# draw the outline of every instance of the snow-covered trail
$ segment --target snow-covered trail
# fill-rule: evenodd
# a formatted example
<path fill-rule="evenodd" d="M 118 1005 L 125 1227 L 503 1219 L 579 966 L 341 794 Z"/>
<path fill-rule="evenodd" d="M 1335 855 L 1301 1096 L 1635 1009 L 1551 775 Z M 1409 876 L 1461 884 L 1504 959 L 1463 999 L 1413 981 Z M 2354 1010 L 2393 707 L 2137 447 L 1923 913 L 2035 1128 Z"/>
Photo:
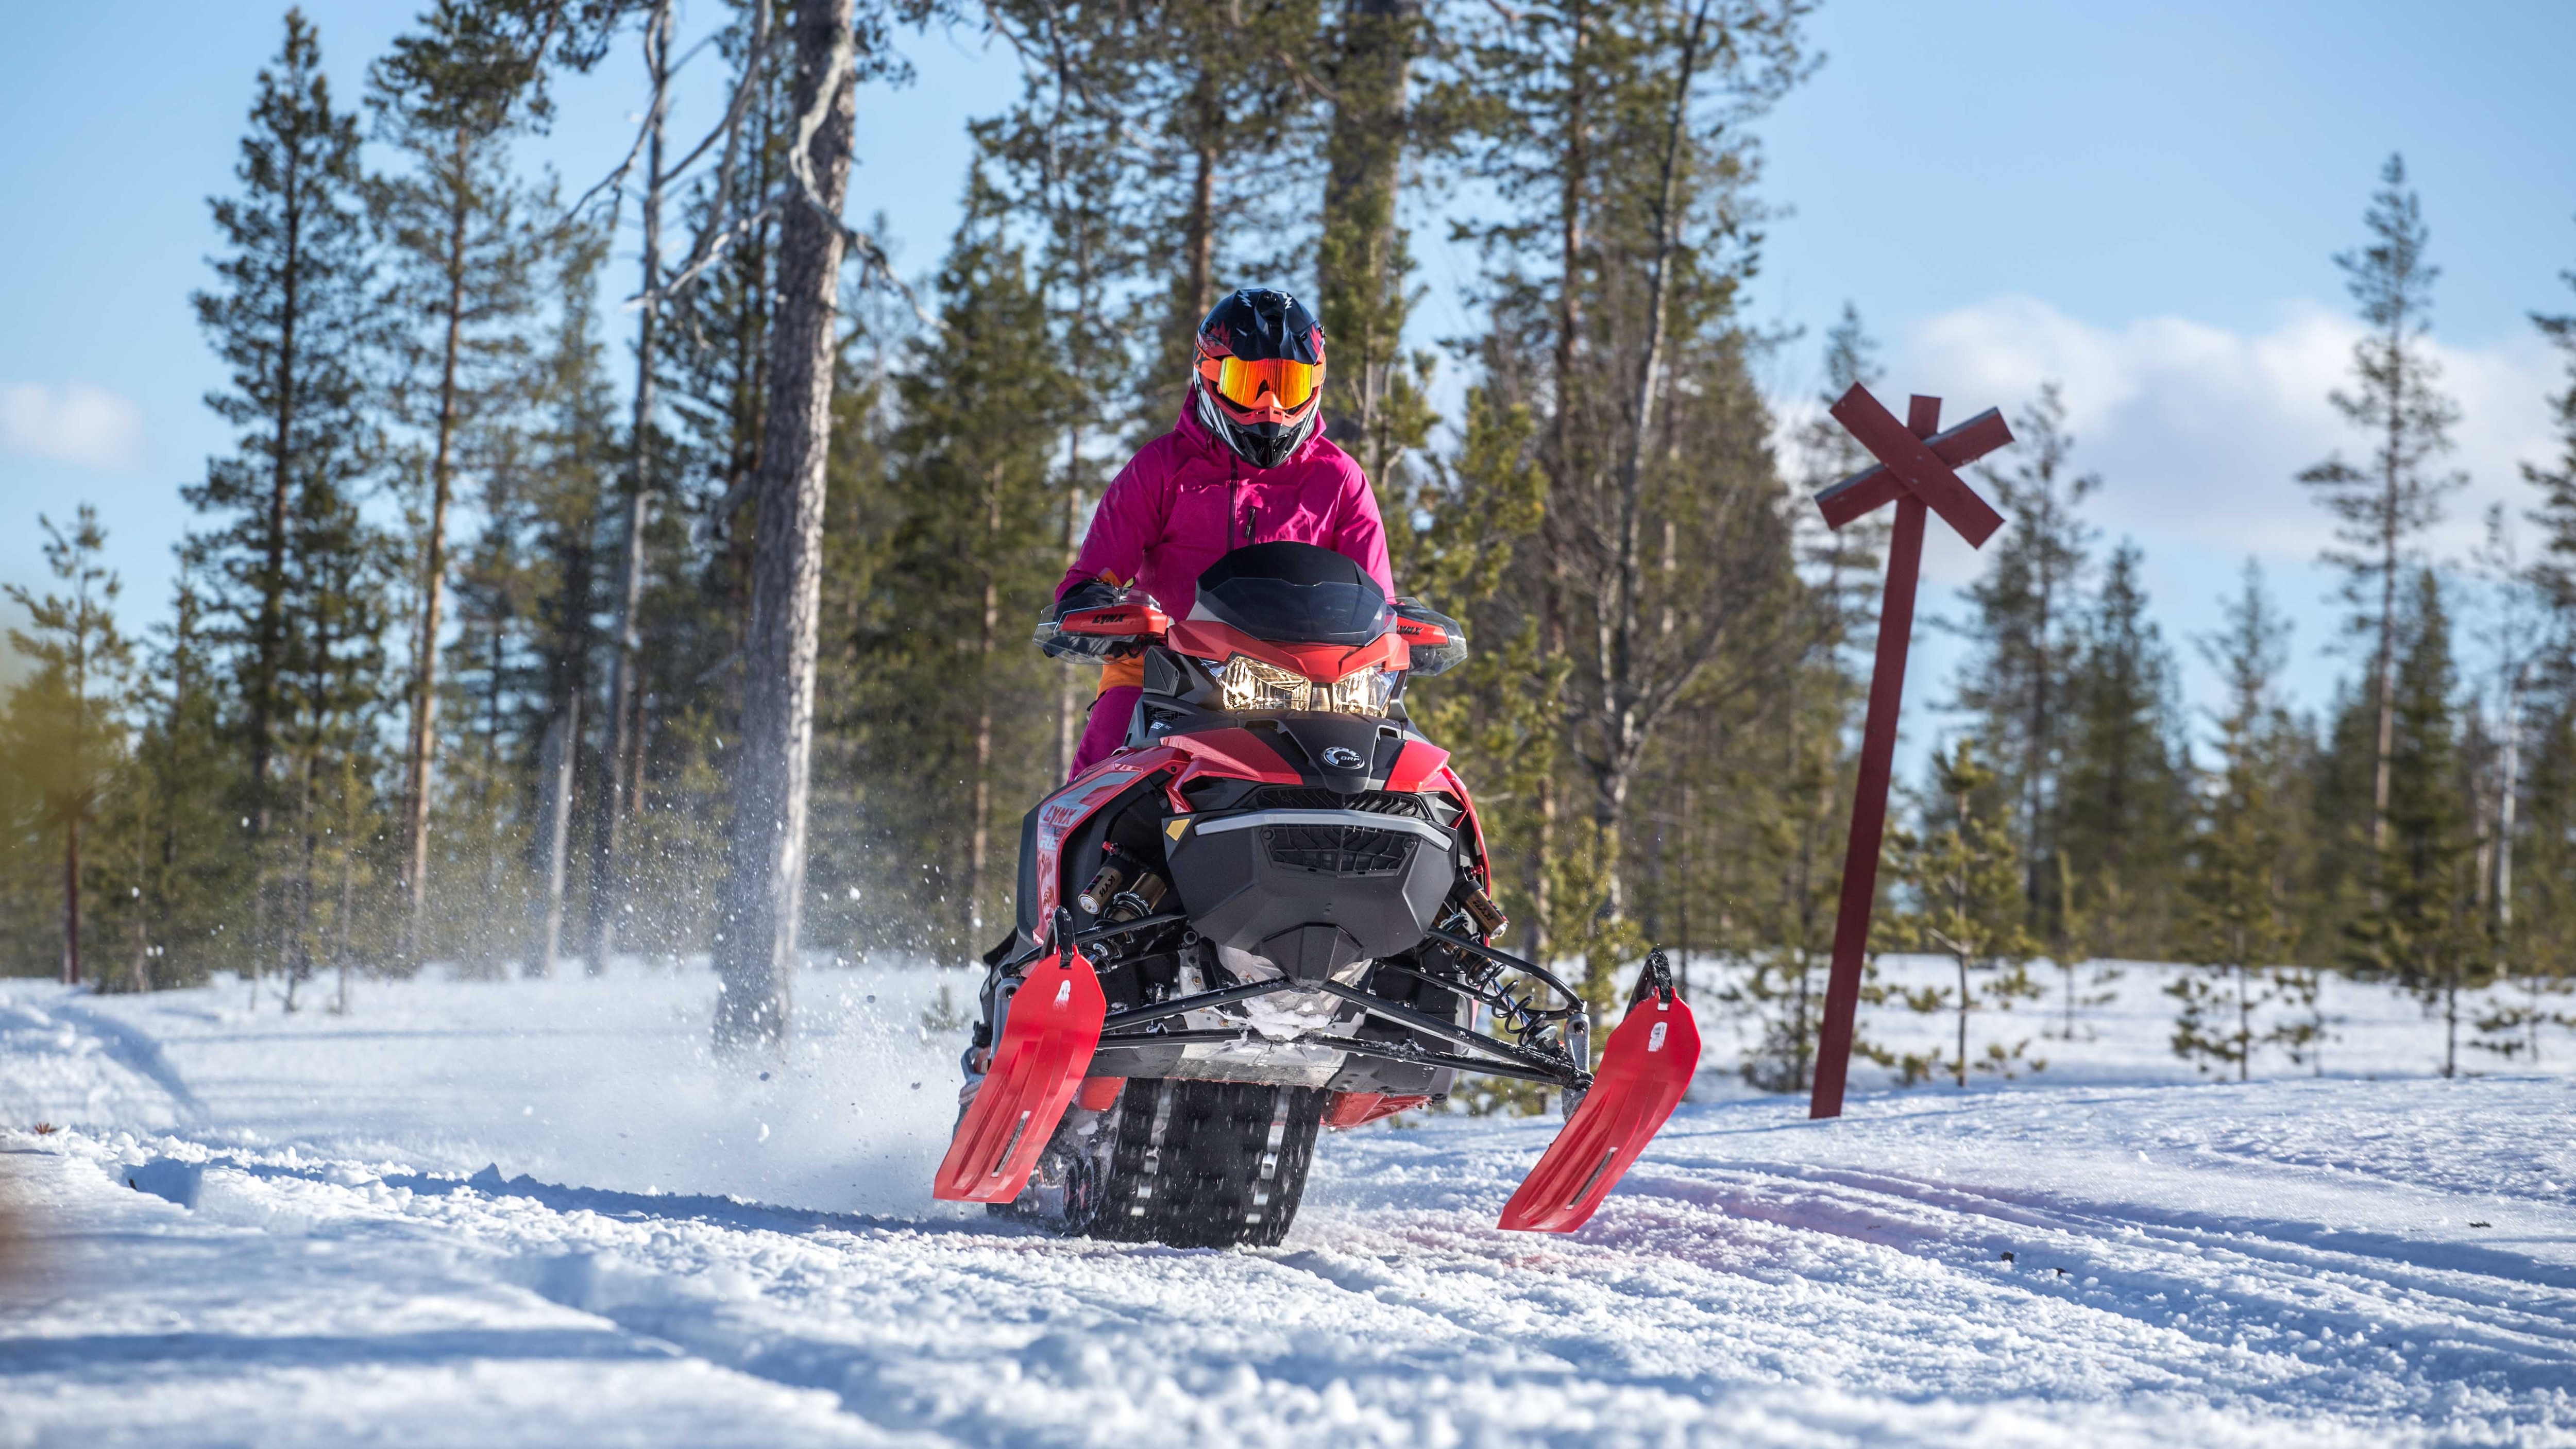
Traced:
<path fill-rule="evenodd" d="M 561 1015 L 514 1040 L 428 987 L 384 1009 L 404 1032 L 341 1040 L 348 1023 L 220 1022 L 197 992 L 152 1007 L 208 1015 L 197 1032 L 122 1002 L 63 1001 L 13 987 L 0 1016 L 0 1167 L 35 1204 L 41 1277 L 0 1306 L 0 1443 L 948 1444 L 1451 1443 L 1964 1444 L 2576 1444 L 2576 1083 L 2554 1078 L 2061 1088 L 1864 1098 L 1844 1122 L 1812 1126 L 1774 1100 L 1687 1106 L 1590 1227 L 1566 1239 L 1497 1233 L 1492 1219 L 1552 1124 L 1451 1119 L 1331 1137 L 1290 1240 L 1273 1252 L 1183 1252 L 1053 1240 L 928 1203 L 912 1134 L 948 1111 L 944 1076 L 916 1095 L 902 1071 L 941 1047 L 872 1027 L 865 1108 L 809 1124 L 754 1081 L 727 1089 L 653 1046 L 670 1005 L 624 1006 L 626 1026 Z M 539 1088 L 561 1030 L 624 1044 L 610 1092 Z M 663 1136 L 603 1147 L 590 1123 L 650 1117 Z M 686 1188 L 779 1188 L 696 1198 L 609 1180 L 640 1172 Z M 858 1087 L 816 1059 L 781 1080 Z M 47 1102 L 69 1129 L 36 1136 L 21 1118 Z M 446 1040 L 409 1065 L 385 1042 Z M 487 1149 L 511 1167 L 477 1174 L 462 1159 Z"/>

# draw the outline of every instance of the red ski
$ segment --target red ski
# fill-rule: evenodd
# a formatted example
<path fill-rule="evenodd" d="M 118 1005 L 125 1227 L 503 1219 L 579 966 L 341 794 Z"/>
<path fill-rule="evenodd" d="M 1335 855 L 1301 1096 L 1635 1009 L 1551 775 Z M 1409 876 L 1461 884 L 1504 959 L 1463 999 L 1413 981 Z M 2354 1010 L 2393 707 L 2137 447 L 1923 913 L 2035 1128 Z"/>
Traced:
<path fill-rule="evenodd" d="M 1503 1210 L 1499 1225 L 1506 1230 L 1570 1232 L 1585 1224 L 1671 1114 L 1690 1082 L 1700 1058 L 1700 1041 L 1690 1007 L 1673 991 L 1659 951 L 1648 962 L 1647 987 L 1609 1039 L 1592 1085 L 1567 1124 Z"/>
<path fill-rule="evenodd" d="M 1066 934 L 1059 937 L 1057 952 L 1031 965 L 1012 1001 L 988 1073 L 954 1133 L 935 1180 L 934 1196 L 939 1200 L 1008 1203 L 1019 1196 L 1058 1123 L 1083 1083 L 1101 1036 L 1107 1006 L 1095 972 Z"/>

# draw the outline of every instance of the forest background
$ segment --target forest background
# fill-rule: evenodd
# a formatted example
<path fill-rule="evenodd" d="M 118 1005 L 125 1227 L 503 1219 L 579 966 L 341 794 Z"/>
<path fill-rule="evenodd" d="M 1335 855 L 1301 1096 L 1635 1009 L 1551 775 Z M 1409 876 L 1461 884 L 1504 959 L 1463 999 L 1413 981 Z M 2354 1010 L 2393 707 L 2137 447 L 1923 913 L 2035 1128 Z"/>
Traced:
<path fill-rule="evenodd" d="M 1879 947 L 1951 954 L 1956 982 L 1912 997 L 1963 1022 L 1955 1058 L 1890 1061 L 1906 1076 L 2016 1070 L 2010 1048 L 1970 1053 L 1966 1016 L 2038 994 L 2032 965 L 2150 957 L 2202 964 L 2178 989 L 2176 1048 L 2226 1072 L 2312 1050 L 2317 972 L 2392 980 L 2452 1017 L 2459 1050 L 2511 1057 L 2562 1016 L 2575 819 L 2576 381 L 2550 269 L 2468 286 L 2519 288 L 2538 323 L 2513 367 L 2435 344 L 2442 245 L 2400 160 L 2352 175 L 2324 272 L 2350 284 L 2352 316 L 2298 315 L 2243 349 L 2171 326 L 2111 338 L 2026 299 L 1949 314 L 1909 342 L 1927 377 L 1888 378 L 1859 312 L 1802 333 L 1762 296 L 1793 192 L 1765 179 L 1762 136 L 1825 63 L 1808 6 L 1566 3 L 1530 7 L 1340 4 L 863 8 L 835 75 L 899 112 L 912 56 L 965 35 L 1008 63 L 970 112 L 953 232 L 935 271 L 913 274 L 882 219 L 841 233 L 831 292 L 805 945 L 826 959 L 890 950 L 961 962 L 1004 920 L 1017 812 L 1061 771 L 1088 682 L 1021 642 L 1105 478 L 1175 410 L 1186 327 L 1226 286 L 1278 280 L 1317 297 L 1333 341 L 1332 432 L 1376 478 L 1406 588 L 1469 620 L 1479 659 L 1414 698 L 1484 796 L 1520 946 L 1588 960 L 1598 990 L 1648 940 L 1707 962 L 1697 992 L 1764 1023 L 1748 1075 L 1786 1090 L 1804 1082 L 1874 603 L 1871 537 L 1822 535 L 1803 497 L 1854 462 L 1815 402 L 1853 380 L 2005 403 L 2023 439 L 1986 478 L 2013 525 L 1981 558 L 1935 559 L 1960 584 L 1934 678 L 1916 680 L 1914 828 L 1894 842 Z M 0 799 L 8 970 L 83 969 L 114 988 L 273 975 L 291 1007 L 317 972 L 538 971 L 612 950 L 675 957 L 719 946 L 745 707 L 780 329 L 810 174 L 798 175 L 800 35 L 833 9 L 453 0 L 362 58 L 294 15 L 234 104 L 252 106 L 193 313 L 229 377 L 206 400 L 232 440 L 162 508 L 189 520 L 162 601 L 115 596 L 105 528 L 44 488 L 45 560 L 12 567 L 18 624 Z M 2108 527 L 2178 480 L 2099 474 L 2077 425 L 2161 370 L 2256 388 L 2322 376 L 2347 427 L 2208 535 L 2273 555 L 2302 514 L 2334 530 L 2321 570 L 2339 601 L 2293 645 L 2278 579 L 2249 564 L 2210 628 L 2168 631 L 2141 548 Z M 114 393 L 16 384 L 4 398 L 13 448 L 65 464 L 127 462 Z M 625 136 L 576 160 L 559 141 L 624 76 Z M 2034 372 L 1973 344 L 2012 327 L 2073 337 Z M 685 124 L 645 77 L 684 62 L 703 103 Z M 874 217 L 863 164 L 836 214 Z M 858 125 L 862 163 L 899 139 Z M 2030 256 L 2035 288 L 2071 261 Z"/>

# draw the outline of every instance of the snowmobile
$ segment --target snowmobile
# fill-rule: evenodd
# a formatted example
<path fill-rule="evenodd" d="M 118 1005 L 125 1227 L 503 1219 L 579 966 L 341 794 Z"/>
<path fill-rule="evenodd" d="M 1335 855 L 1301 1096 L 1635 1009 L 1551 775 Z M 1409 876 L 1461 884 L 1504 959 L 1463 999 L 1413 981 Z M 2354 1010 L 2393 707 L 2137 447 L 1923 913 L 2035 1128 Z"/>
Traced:
<path fill-rule="evenodd" d="M 1039 802 L 1023 822 L 1015 929 L 991 955 L 973 1057 L 991 1056 L 936 1174 L 935 1193 L 1071 1234 L 1183 1246 L 1276 1245 L 1295 1217 L 1321 1127 L 1348 1128 L 1444 1097 L 1462 1072 L 1540 1084 L 1560 1095 L 1566 1124 L 1502 1213 L 1503 1228 L 1568 1232 L 1586 1222 L 1682 1097 L 1699 1059 L 1698 1031 L 1660 952 L 1649 955 L 1630 1005 L 1594 1068 L 1584 1001 L 1556 975 L 1493 945 L 1505 926 L 1474 801 L 1444 752 L 1413 727 L 1402 702 L 1408 677 L 1441 674 L 1467 657 L 1460 626 L 1414 600 L 1390 599 L 1349 559 L 1314 545 L 1278 542 L 1235 549 L 1205 571 L 1188 617 L 1176 621 L 1135 590 L 1059 605 L 1042 616 L 1035 642 L 1059 656 L 1142 651 L 1144 683 L 1123 748 Z"/>

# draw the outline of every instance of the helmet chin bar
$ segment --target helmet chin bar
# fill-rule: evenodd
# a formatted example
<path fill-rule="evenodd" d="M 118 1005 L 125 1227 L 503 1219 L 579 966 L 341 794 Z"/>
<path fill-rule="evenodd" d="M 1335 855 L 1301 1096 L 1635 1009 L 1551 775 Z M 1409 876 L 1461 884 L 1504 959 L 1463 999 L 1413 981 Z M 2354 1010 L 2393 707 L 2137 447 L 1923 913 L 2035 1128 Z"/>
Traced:
<path fill-rule="evenodd" d="M 1281 465 L 1311 436 L 1321 415 L 1320 394 L 1313 399 L 1303 419 L 1293 424 L 1247 425 L 1236 422 L 1211 396 L 1203 380 L 1193 375 L 1190 390 L 1195 410 L 1202 425 L 1247 464 L 1262 471 Z"/>

